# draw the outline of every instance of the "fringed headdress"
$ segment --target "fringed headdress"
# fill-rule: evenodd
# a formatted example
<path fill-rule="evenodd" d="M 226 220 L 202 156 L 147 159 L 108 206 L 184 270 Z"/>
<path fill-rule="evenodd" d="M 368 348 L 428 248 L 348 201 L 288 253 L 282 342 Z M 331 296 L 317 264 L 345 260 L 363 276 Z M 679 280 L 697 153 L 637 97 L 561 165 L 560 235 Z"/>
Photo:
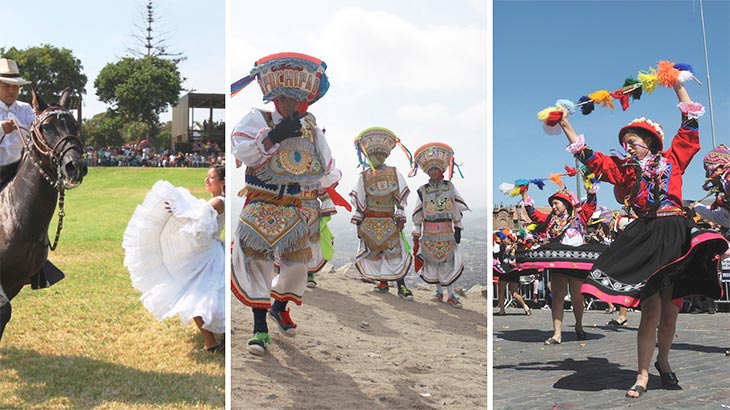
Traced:
<path fill-rule="evenodd" d="M 372 127 L 363 131 L 355 138 L 354 143 L 357 153 L 359 166 L 363 166 L 365 168 L 369 167 L 375 169 L 370 157 L 376 153 L 383 153 L 388 157 L 395 146 L 399 146 L 403 151 L 410 162 L 412 162 L 412 156 L 409 150 L 405 147 L 397 136 L 389 129 L 381 127 Z"/>
<path fill-rule="evenodd" d="M 449 145 L 438 142 L 431 142 L 419 147 L 416 151 L 413 158 L 411 171 L 408 176 L 416 175 L 418 168 L 427 173 L 430 169 L 435 167 L 447 173 L 449 180 L 453 177 L 455 167 L 463 179 L 459 165 L 455 163 L 453 150 Z"/>
<path fill-rule="evenodd" d="M 272 101 L 279 96 L 284 96 L 292 98 L 308 106 L 319 100 L 329 90 L 329 82 L 325 71 L 327 66 L 324 61 L 305 54 L 289 52 L 284 52 L 270 55 L 257 60 L 249 75 L 237 81 L 231 85 L 231 97 L 236 94 L 256 79 L 263 93 L 263 101 L 268 102 Z"/>

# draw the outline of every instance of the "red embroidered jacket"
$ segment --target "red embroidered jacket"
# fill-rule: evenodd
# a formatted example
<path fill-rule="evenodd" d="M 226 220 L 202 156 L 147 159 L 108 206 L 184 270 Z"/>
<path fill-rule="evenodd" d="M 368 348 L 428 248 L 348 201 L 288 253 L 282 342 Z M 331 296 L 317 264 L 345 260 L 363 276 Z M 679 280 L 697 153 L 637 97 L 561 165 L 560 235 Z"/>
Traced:
<path fill-rule="evenodd" d="M 682 214 L 682 177 L 685 170 L 696 153 L 700 151 L 699 134 L 696 120 L 692 120 L 680 128 L 672 141 L 670 148 L 661 155 L 667 164 L 655 176 L 649 175 L 646 171 L 642 175 L 638 191 L 632 195 L 632 187 L 636 180 L 637 167 L 630 165 L 636 160 L 606 155 L 600 152 L 595 152 L 586 146 L 574 156 L 586 166 L 601 180 L 613 184 L 615 198 L 620 203 L 628 202 L 637 215 L 642 216 L 650 215 L 663 216 Z"/>

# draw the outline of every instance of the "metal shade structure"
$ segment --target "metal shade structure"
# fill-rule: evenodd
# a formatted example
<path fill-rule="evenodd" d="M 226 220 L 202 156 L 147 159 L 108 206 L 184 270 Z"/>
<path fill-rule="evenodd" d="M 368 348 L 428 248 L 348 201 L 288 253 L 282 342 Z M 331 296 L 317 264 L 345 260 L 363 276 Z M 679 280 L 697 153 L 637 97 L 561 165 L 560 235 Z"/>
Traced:
<path fill-rule="evenodd" d="M 195 141 L 209 141 L 223 146 L 225 138 L 225 125 L 224 121 L 215 122 L 213 119 L 214 110 L 225 110 L 225 94 L 205 93 L 189 93 L 182 96 L 178 101 L 177 105 L 173 107 L 172 116 L 172 144 L 185 143 L 191 143 Z M 196 119 L 193 111 L 196 109 L 208 109 L 208 117 Z"/>

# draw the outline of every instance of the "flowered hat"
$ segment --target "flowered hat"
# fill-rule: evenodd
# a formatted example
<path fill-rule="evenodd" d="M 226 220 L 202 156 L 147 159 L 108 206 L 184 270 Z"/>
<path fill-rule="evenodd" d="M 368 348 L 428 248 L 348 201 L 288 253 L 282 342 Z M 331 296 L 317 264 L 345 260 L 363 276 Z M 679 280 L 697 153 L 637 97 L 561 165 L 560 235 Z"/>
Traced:
<path fill-rule="evenodd" d="M 619 131 L 619 143 L 623 145 L 623 139 L 624 135 L 630 132 L 638 132 L 637 134 L 641 136 L 651 136 L 653 141 L 653 142 L 649 148 L 653 152 L 663 150 L 663 144 L 664 136 L 663 127 L 658 123 L 652 121 L 643 117 L 641 118 L 635 119 L 625 126 Z"/>
<path fill-rule="evenodd" d="M 564 186 L 560 190 L 555 193 L 548 198 L 548 204 L 551 205 L 553 200 L 557 199 L 563 202 L 568 212 L 569 213 L 573 212 L 574 204 L 574 195 L 570 192 Z"/>
<path fill-rule="evenodd" d="M 327 91 L 329 87 L 329 82 L 325 72 L 327 65 L 321 60 L 305 54 L 289 52 L 284 52 L 270 55 L 257 60 L 249 75 L 232 84 L 231 89 L 232 97 L 256 78 L 263 93 L 263 100 L 267 102 L 274 100 L 277 96 L 286 96 L 311 105 L 321 98 Z"/>
<path fill-rule="evenodd" d="M 403 145 L 398 137 L 389 129 L 381 127 L 372 127 L 363 131 L 355 138 L 354 143 L 357 151 L 359 163 L 365 167 L 370 166 L 372 169 L 372 165 L 368 160 L 374 153 L 382 153 L 388 156 L 396 145 L 400 146 L 406 154 L 410 162 L 411 158 L 410 153 Z"/>
<path fill-rule="evenodd" d="M 713 177 L 717 173 L 721 173 L 723 169 L 725 171 L 730 170 L 730 149 L 722 143 L 708 153 L 703 159 L 703 163 L 706 173 L 706 177 L 709 178 Z"/>
<path fill-rule="evenodd" d="M 414 176 L 418 168 L 422 169 L 426 173 L 432 168 L 437 168 L 444 171 L 448 171 L 449 178 L 453 177 L 454 159 L 454 151 L 449 145 L 438 142 L 430 142 L 418 148 L 415 153 L 410 176 Z"/>

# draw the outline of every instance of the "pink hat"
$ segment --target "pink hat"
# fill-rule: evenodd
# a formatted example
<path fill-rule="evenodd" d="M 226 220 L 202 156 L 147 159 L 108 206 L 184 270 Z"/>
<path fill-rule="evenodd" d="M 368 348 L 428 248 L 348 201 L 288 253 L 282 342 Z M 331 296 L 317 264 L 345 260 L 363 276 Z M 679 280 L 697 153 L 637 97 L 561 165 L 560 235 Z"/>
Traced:
<path fill-rule="evenodd" d="M 730 149 L 722 143 L 708 153 L 703 160 L 703 164 L 706 171 L 706 177 L 709 178 L 713 176 L 718 169 L 730 170 Z"/>

